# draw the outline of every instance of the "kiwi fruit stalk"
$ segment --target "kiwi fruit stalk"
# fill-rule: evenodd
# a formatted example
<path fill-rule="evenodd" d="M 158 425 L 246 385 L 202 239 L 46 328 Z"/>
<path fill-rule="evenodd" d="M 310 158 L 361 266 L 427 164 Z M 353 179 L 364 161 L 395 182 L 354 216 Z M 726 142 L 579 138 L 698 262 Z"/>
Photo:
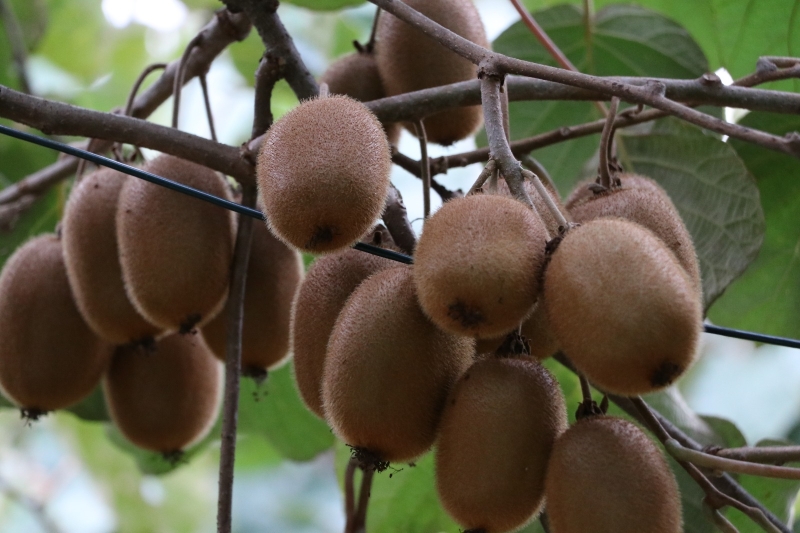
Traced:
<path fill-rule="evenodd" d="M 125 290 L 117 245 L 116 216 L 119 194 L 128 176 L 112 169 L 102 168 L 86 176 L 76 184 L 69 197 L 62 222 L 62 243 L 67 272 L 77 305 L 87 323 L 99 336 L 112 343 L 119 345 L 130 343 L 150 343 L 162 329 L 146 321 L 131 303 Z"/>
<path fill-rule="evenodd" d="M 242 340 L 242 374 L 254 377 L 264 376 L 267 370 L 281 363 L 289 355 L 291 305 L 303 275 L 302 259 L 299 254 L 274 237 L 264 225 L 258 224 L 253 229 L 251 248 L 246 280 Z M 213 354 L 224 362 L 226 358 L 227 319 L 226 313 L 220 313 L 202 328 L 203 335 Z"/>
<path fill-rule="evenodd" d="M 544 303 L 543 303 L 541 293 L 532 313 L 522 324 L 521 334 L 528 342 L 530 350 L 530 355 L 541 361 L 550 357 L 558 351 L 558 346 L 549 325 Z M 476 354 L 490 354 L 496 352 L 505 341 L 506 336 L 496 338 L 477 340 L 476 345 Z"/>
<path fill-rule="evenodd" d="M 112 348 L 92 331 L 82 317 L 74 301 L 64 262 L 61 243 L 56 235 L 46 234 L 30 240 L 16 250 L 6 263 L 0 276 L 0 376 L 0 385 L 4 395 L 21 409 L 24 416 L 33 419 L 47 412 L 71 406 L 89 395 L 99 382 L 102 374 L 108 365 Z"/>
<path fill-rule="evenodd" d="M 112 420 L 126 438 L 138 447 L 170 456 L 180 453 L 204 437 L 212 427 L 217 415 L 221 398 L 221 365 L 211 353 L 201 336 L 173 334 L 159 340 L 151 354 L 129 347 L 118 348 L 103 382 L 105 398 Z"/>
<path fill-rule="evenodd" d="M 295 378 L 300 395 L 307 407 L 320 418 L 324 418 L 322 395 L 323 372 L 328 341 L 338 316 L 352 292 L 368 277 L 381 270 L 398 266 L 394 261 L 352 249 L 320 257 L 310 267 L 300 287 L 293 305 L 291 327 Z M 375 245 L 384 242 L 385 231 L 377 230 L 367 239 Z"/>
<path fill-rule="evenodd" d="M 679 533 L 683 532 L 680 495 L 676 480 L 661 452 L 637 426 L 623 419 L 604 416 L 593 416 L 578 421 L 557 440 L 548 465 L 546 484 L 547 511 L 553 533 Z"/>
<path fill-rule="evenodd" d="M 620 184 L 609 190 L 596 193 L 583 194 L 579 192 L 573 193 L 573 199 L 569 206 L 570 213 L 575 221 L 580 223 L 600 217 L 620 217 L 637 223 L 647 228 L 657 235 L 675 255 L 681 265 L 690 277 L 699 292 L 702 292 L 700 272 L 697 255 L 691 237 L 676 208 L 665 191 L 654 180 L 634 174 L 622 174 L 618 176 Z"/>
<path fill-rule="evenodd" d="M 401 266 L 380 271 L 367 279 L 354 291 L 339 315 L 329 341 L 323 376 L 323 406 L 326 418 L 336 435 L 353 448 L 357 455 L 367 455 L 377 463 L 410 461 L 427 451 L 434 442 L 441 413 L 449 390 L 472 360 L 474 345 L 471 339 L 444 332 L 429 321 L 418 306 L 410 266 Z"/>
<path fill-rule="evenodd" d="M 475 79 L 477 75 L 477 67 L 411 26 L 388 13 L 383 13 L 378 21 L 376 51 L 376 61 L 387 95 L 392 96 L 414 91 Z M 479 15 L 471 0 L 405 0 L 407 5 L 462 37 L 485 48 L 490 47 Z M 469 106 L 439 112 L 425 118 L 424 124 L 429 142 L 448 145 L 468 137 L 482 125 L 482 110 L 480 106 Z M 411 133 L 416 134 L 414 128 L 410 128 Z"/>
<path fill-rule="evenodd" d="M 559 223 L 553 215 L 545 202 L 534 185 L 528 180 L 524 180 L 523 186 L 530 198 L 536 211 L 542 219 L 547 230 L 553 235 L 558 235 Z M 513 196 L 508 187 L 506 180 L 502 178 L 497 180 L 497 187 L 496 194 L 512 198 Z M 542 183 L 550 194 L 551 198 L 557 206 L 562 207 L 559 193 L 550 186 L 549 182 L 546 181 Z M 565 208 L 560 209 L 565 216 L 569 216 Z"/>
<path fill-rule="evenodd" d="M 269 130 L 260 150 L 256 169 L 260 200 L 264 207 L 268 225 L 274 234 L 289 245 L 310 253 L 326 253 L 344 249 L 356 243 L 372 226 L 382 212 L 390 181 L 391 158 L 387 139 L 380 122 L 362 103 L 344 95 L 332 95 L 305 101 L 274 124 Z"/>
<path fill-rule="evenodd" d="M 449 397 L 443 414 L 436 451 L 436 485 L 443 506 L 454 519 L 468 530 L 486 533 L 502 533 L 516 530 L 534 518 L 541 510 L 544 498 L 546 468 L 555 440 L 568 428 L 565 401 L 559 385 L 550 373 L 532 356 L 501 358 L 491 357 L 475 363 L 461 378 Z"/>
<path fill-rule="evenodd" d="M 143 180 L 126 180 L 120 194 L 116 220 L 121 266 L 127 294 L 139 313 L 150 322 L 168 331 L 188 332 L 212 319 L 224 304 L 227 293 L 234 246 L 235 226 L 233 214 L 229 211 Z M 145 170 L 177 182 L 229 200 L 231 196 L 230 188 L 224 179 L 208 168 L 173 156 L 161 155 L 147 164 Z"/>
<path fill-rule="evenodd" d="M 540 218 L 519 201 L 498 195 L 478 194 L 449 201 L 427 221 L 415 252 L 414 274 L 420 305 L 433 322 L 444 330 L 481 339 L 497 337 L 514 329 L 532 312 L 540 287 L 539 277 L 544 264 L 547 233 Z"/>
<path fill-rule="evenodd" d="M 691 365 L 695 357 L 702 326 L 702 313 L 700 297 L 692 281 L 665 244 L 648 229 L 624 219 L 600 218 L 588 222 L 568 232 L 552 255 L 544 275 L 544 301 L 548 320 L 557 343 L 566 355 L 590 381 L 606 391 L 627 396 L 647 393 L 667 387 Z"/>
<path fill-rule="evenodd" d="M 331 94 L 339 94 L 348 96 L 362 102 L 367 102 L 382 98 L 386 96 L 382 81 L 380 77 L 374 53 L 367 49 L 360 49 L 356 52 L 346 55 L 338 59 L 330 65 L 320 79 L 320 83 L 327 83 Z M 383 126 L 390 144 L 397 145 L 402 130 L 399 124 L 381 122 Z"/>

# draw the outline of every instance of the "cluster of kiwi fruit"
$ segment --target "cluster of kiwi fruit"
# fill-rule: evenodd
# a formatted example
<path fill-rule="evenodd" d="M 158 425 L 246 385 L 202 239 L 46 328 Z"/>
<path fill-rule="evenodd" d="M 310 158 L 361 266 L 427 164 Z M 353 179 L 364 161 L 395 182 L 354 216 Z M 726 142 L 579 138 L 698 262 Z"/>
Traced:
<path fill-rule="evenodd" d="M 139 447 L 174 458 L 207 434 L 217 417 L 221 396 L 221 363 L 225 358 L 225 316 L 222 312 L 227 296 L 236 230 L 234 217 L 229 211 L 104 167 L 75 181 L 57 234 L 40 236 L 21 246 L 6 263 L 0 279 L 0 384 L 5 395 L 30 419 L 77 403 L 101 383 L 111 419 L 128 439 Z M 253 233 L 246 291 L 241 364 L 245 375 L 259 379 L 288 356 L 290 306 L 303 275 L 301 256 L 260 225 Z M 147 171 L 229 200 L 234 194 L 229 182 L 213 171 L 189 161 L 162 154 L 144 165 Z"/>

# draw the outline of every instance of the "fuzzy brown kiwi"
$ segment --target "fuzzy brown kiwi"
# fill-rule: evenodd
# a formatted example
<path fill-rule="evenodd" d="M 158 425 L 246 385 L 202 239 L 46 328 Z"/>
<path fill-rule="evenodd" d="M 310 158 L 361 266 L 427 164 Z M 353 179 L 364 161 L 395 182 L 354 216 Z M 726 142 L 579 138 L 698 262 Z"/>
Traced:
<path fill-rule="evenodd" d="M 555 441 L 567 429 L 567 417 L 564 397 L 556 380 L 535 358 L 525 356 L 502 358 L 491 357 L 475 363 L 460 379 L 448 399 L 442 418 L 436 451 L 436 485 L 442 505 L 454 519 L 468 530 L 486 533 L 502 533 L 518 529 L 535 517 L 541 509 L 544 497 L 545 470 Z"/>
<path fill-rule="evenodd" d="M 151 343 L 161 329 L 145 320 L 131 303 L 125 290 L 117 245 L 116 217 L 119 195 L 128 176 L 112 169 L 102 168 L 82 178 L 72 191 L 66 206 L 62 226 L 62 243 L 67 272 L 77 305 L 88 325 L 100 336 L 113 344 L 142 343 Z"/>
<path fill-rule="evenodd" d="M 544 261 L 544 252 L 547 235 L 540 218 L 522 203 L 510 198 L 497 195 L 478 194 L 449 201 L 427 221 L 415 252 L 414 275 L 421 306 L 432 321 L 445 330 L 478 338 L 492 338 L 508 333 L 532 312 L 540 286 L 539 280 Z"/>
<path fill-rule="evenodd" d="M 700 298 L 691 280 L 666 245 L 647 228 L 623 219 L 602 218 L 590 221 L 568 232 L 552 255 L 544 275 L 544 303 L 554 337 L 568 358 L 595 384 L 609 392 L 624 395 L 643 394 L 666 387 L 681 375 L 694 360 L 702 326 L 702 312 Z"/>
<path fill-rule="evenodd" d="M 475 79 L 477 75 L 477 67 L 411 26 L 388 13 L 383 13 L 380 17 L 377 30 L 376 59 L 386 92 L 390 96 Z M 490 47 L 479 15 L 471 0 L 406 0 L 407 5 L 462 37 L 485 48 Z M 429 142 L 447 145 L 468 137 L 478 129 L 482 122 L 482 110 L 480 106 L 469 106 L 439 112 L 425 118 L 424 123 Z"/>
<path fill-rule="evenodd" d="M 173 334 L 158 340 L 152 353 L 129 347 L 118 348 L 103 382 L 105 398 L 112 420 L 126 438 L 138 447 L 167 455 L 179 453 L 204 437 L 214 424 L 221 398 L 221 365 L 211 353 L 201 336 Z"/>
<path fill-rule="evenodd" d="M 303 274 L 301 255 L 273 236 L 263 224 L 257 224 L 253 229 L 252 241 L 245 288 L 241 365 L 243 374 L 256 378 L 264 376 L 267 370 L 281 363 L 289 354 L 291 306 Z M 224 362 L 226 357 L 227 317 L 225 313 L 220 313 L 202 328 L 203 335 L 213 354 Z"/>
<path fill-rule="evenodd" d="M 120 260 L 126 291 L 137 310 L 149 321 L 166 330 L 186 332 L 209 321 L 221 309 L 227 294 L 234 245 L 235 225 L 232 212 L 142 180 L 126 180 L 120 194 L 116 220 Z M 145 165 L 145 170 L 225 199 L 232 199 L 227 182 L 210 169 L 172 156 L 162 155 Z"/>
<path fill-rule="evenodd" d="M 557 440 L 549 462 L 546 480 L 547 511 L 553 533 L 635 533 L 682 533 L 681 499 L 675 478 L 660 451 L 640 429 L 630 422 L 615 417 L 593 416 L 578 421 Z"/>
<path fill-rule="evenodd" d="M 580 223 L 600 217 L 620 217 L 642 225 L 655 233 L 673 252 L 681 265 L 692 279 L 698 291 L 702 291 L 699 265 L 692 239 L 676 208 L 665 191 L 654 180 L 634 174 L 620 174 L 619 179 L 621 184 L 607 191 L 582 195 L 577 194 L 569 206 L 570 212 L 575 221 Z"/>
<path fill-rule="evenodd" d="M 434 442 L 441 413 L 450 388 L 472 361 L 474 345 L 470 339 L 444 332 L 431 323 L 418 306 L 411 270 L 407 265 L 381 271 L 368 278 L 354 291 L 338 318 L 330 338 L 324 367 L 322 391 L 325 416 L 335 434 L 354 449 L 357 454 L 365 454 L 379 462 L 410 461 L 427 451 Z"/>
<path fill-rule="evenodd" d="M 382 211 L 389 184 L 391 161 L 388 142 L 380 122 L 363 104 L 347 96 L 332 95 L 306 101 L 283 117 L 270 128 L 260 151 L 256 168 L 260 199 L 264 207 L 268 225 L 276 236 L 292 246 L 311 253 L 322 253 L 341 250 L 354 244 L 370 229 Z"/>
<path fill-rule="evenodd" d="M 337 319 L 349 296 L 368 277 L 381 270 L 398 266 L 394 261 L 353 249 L 349 249 L 342 252 L 320 257 L 310 267 L 300 287 L 293 305 L 291 328 L 295 377 L 300 395 L 307 407 L 320 418 L 324 418 L 322 395 L 323 372 L 328 341 Z M 384 231 L 373 232 L 367 240 L 374 244 L 382 244 Z"/>
<path fill-rule="evenodd" d="M 385 91 L 378 70 L 374 52 L 364 49 L 339 58 L 331 64 L 320 79 L 320 83 L 328 83 L 329 93 L 345 95 L 362 102 L 367 102 L 385 97 Z M 401 132 L 401 126 L 397 123 L 382 123 L 390 144 L 397 145 Z"/>
<path fill-rule="evenodd" d="M 99 382 L 102 374 L 108 365 L 112 347 L 100 339 L 86 324 L 73 300 L 62 253 L 62 246 L 57 236 L 48 234 L 34 238 L 18 248 L 7 261 L 0 277 L 0 381 L 5 396 L 23 410 L 23 415 L 35 419 L 38 415 L 74 404 L 90 394 Z"/>

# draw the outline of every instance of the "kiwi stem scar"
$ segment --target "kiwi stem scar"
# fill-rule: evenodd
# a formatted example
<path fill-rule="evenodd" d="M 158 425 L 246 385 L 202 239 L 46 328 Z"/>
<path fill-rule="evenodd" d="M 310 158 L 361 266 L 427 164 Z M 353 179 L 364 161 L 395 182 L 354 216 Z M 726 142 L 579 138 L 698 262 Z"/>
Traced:
<path fill-rule="evenodd" d="M 265 215 L 257 210 L 178 183 L 140 169 L 91 152 L 46 138 L 19 131 L 0 124 L 0 133 L 15 138 L 77 157 L 118 171 L 193 197 L 249 217 L 265 221 Z M 800 349 L 800 340 L 723 327 L 704 323 L 704 331 L 711 334 Z M 405 264 L 414 264 L 411 256 L 365 243 L 356 243 L 355 249 Z"/>

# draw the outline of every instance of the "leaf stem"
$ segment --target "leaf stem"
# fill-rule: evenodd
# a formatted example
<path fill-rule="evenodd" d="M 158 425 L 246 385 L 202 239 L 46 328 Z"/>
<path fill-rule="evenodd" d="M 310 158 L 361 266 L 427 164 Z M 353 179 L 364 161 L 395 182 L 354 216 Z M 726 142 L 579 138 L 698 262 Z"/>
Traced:
<path fill-rule="evenodd" d="M 431 179 L 430 166 L 428 154 L 428 143 L 426 131 L 423 120 L 418 120 L 413 124 L 419 141 L 421 155 L 420 162 L 420 174 L 422 179 L 423 191 L 423 215 L 426 220 L 430 215 L 430 197 Z"/>
<path fill-rule="evenodd" d="M 670 438 L 664 442 L 665 448 L 677 459 L 693 463 L 699 466 L 730 472 L 782 479 L 800 480 L 800 469 L 796 468 L 748 462 L 725 458 L 686 448 L 675 440 Z"/>
<path fill-rule="evenodd" d="M 599 163 L 598 174 L 600 178 L 600 184 L 607 189 L 611 189 L 613 184 L 613 179 L 612 172 L 609 165 L 609 159 L 612 149 L 614 133 L 614 125 L 620 100 L 618 97 L 612 97 L 611 104 L 601 136 L 601 141 L 599 151 Z"/>

